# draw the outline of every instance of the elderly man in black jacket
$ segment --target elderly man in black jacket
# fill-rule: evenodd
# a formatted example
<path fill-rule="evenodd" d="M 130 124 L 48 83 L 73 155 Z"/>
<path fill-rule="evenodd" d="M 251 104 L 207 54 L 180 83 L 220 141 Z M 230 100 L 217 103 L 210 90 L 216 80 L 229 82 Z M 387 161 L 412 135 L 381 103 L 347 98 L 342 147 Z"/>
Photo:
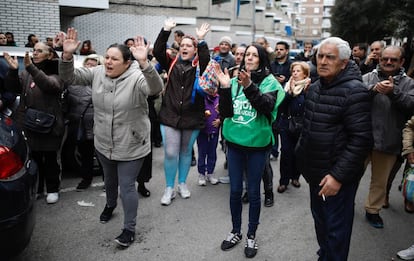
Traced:
<path fill-rule="evenodd" d="M 297 148 L 297 154 L 298 166 L 309 185 L 310 189 L 311 209 L 315 224 L 316 235 L 320 249 L 318 250 L 319 260 L 332 261 L 347 260 L 354 216 L 354 203 L 359 181 L 364 172 L 364 162 L 372 146 L 371 105 L 371 99 L 363 82 L 358 67 L 354 62 L 349 60 L 351 50 L 348 43 L 337 37 L 332 37 L 324 40 L 320 45 L 317 55 L 317 69 L 320 79 L 310 86 L 305 99 L 304 127 Z"/>

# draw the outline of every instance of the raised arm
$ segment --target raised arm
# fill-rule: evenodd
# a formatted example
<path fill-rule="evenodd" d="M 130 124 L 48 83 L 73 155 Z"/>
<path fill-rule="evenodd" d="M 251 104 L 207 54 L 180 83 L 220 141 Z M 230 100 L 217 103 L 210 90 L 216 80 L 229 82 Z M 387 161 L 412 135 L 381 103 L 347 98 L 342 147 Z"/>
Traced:
<path fill-rule="evenodd" d="M 130 47 L 130 49 L 134 57 L 138 62 L 140 65 L 141 69 L 146 69 L 149 65 L 148 56 L 148 52 L 150 44 L 149 41 L 146 45 L 143 39 L 145 38 L 141 36 L 137 36 L 134 40 L 134 46 Z"/>
<path fill-rule="evenodd" d="M 73 55 L 76 51 L 80 45 L 81 43 L 77 38 L 77 32 L 78 31 L 73 28 L 68 28 L 66 35 L 66 37 L 63 32 L 59 32 L 59 38 L 64 39 L 63 42 L 63 49 L 62 58 L 64 61 L 68 61 L 73 59 Z"/>

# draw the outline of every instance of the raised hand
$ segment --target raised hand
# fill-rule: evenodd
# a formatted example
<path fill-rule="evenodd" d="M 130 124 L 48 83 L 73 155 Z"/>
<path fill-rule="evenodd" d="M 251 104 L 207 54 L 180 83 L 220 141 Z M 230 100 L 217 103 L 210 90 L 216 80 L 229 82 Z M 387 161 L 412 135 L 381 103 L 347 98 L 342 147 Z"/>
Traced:
<path fill-rule="evenodd" d="M 12 57 L 8 54 L 10 53 L 4 52 L 3 54 L 5 59 L 7 63 L 10 68 L 10 69 L 14 69 L 14 70 L 18 69 L 19 63 L 18 65 L 18 60 L 16 56 Z"/>
<path fill-rule="evenodd" d="M 29 53 L 27 50 L 24 57 L 24 63 L 25 67 L 27 67 L 31 65 L 32 63 L 31 56 L 30 58 Z"/>
<path fill-rule="evenodd" d="M 205 36 L 210 30 L 210 25 L 208 23 L 204 23 L 199 27 L 201 28 L 196 28 L 196 31 L 197 39 L 202 40 L 203 40 Z"/>
<path fill-rule="evenodd" d="M 148 41 L 146 45 L 145 42 L 144 37 L 140 36 L 137 36 L 134 40 L 134 45 L 130 47 L 130 50 L 135 59 L 141 64 L 141 62 L 144 63 L 146 63 L 148 58 L 147 57 L 150 44 Z"/>
<path fill-rule="evenodd" d="M 81 43 L 77 38 L 77 30 L 76 30 L 73 28 L 68 28 L 66 36 L 66 38 L 63 32 L 60 32 L 59 35 L 60 38 L 63 39 L 63 52 L 65 53 L 72 54 L 76 52 Z"/>
<path fill-rule="evenodd" d="M 56 47 L 61 47 L 63 46 L 63 42 L 66 37 L 66 33 L 62 32 L 58 32 L 55 36 L 53 40 L 53 45 L 56 49 Z"/>
<path fill-rule="evenodd" d="M 216 63 L 215 62 L 213 69 L 214 67 L 214 73 L 216 74 L 218 81 L 219 81 L 222 88 L 226 88 L 230 87 L 230 78 L 229 73 L 226 67 L 224 73 L 221 69 L 220 64 Z"/>
<path fill-rule="evenodd" d="M 176 22 L 171 18 L 169 18 L 165 20 L 164 23 L 164 30 L 167 31 L 171 31 L 171 28 L 172 30 L 175 26 L 176 28 Z"/>

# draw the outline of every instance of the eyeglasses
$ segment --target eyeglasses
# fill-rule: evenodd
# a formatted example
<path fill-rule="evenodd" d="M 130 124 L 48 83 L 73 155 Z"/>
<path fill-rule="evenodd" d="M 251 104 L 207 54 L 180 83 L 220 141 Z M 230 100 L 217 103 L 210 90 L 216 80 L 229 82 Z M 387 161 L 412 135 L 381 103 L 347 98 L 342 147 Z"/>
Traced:
<path fill-rule="evenodd" d="M 381 57 L 380 60 L 384 62 L 388 62 L 389 61 L 394 62 L 394 63 L 399 61 L 399 58 L 389 57 Z"/>

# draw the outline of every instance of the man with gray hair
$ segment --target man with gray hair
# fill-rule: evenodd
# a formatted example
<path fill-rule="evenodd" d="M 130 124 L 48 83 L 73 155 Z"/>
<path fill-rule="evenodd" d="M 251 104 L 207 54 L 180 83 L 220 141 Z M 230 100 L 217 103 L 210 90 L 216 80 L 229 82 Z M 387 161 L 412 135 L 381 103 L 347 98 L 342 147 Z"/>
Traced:
<path fill-rule="evenodd" d="M 364 172 L 364 162 L 372 146 L 371 105 L 371 99 L 362 79 L 358 66 L 350 60 L 351 50 L 347 42 L 337 37 L 331 37 L 322 41 L 317 54 L 317 69 L 320 79 L 311 85 L 306 93 L 304 123 L 302 134 L 298 142 L 296 153 L 297 164 L 304 177 L 309 184 L 310 192 L 311 210 L 314 220 L 317 239 L 320 248 L 317 252 L 320 261 L 338 261 L 347 260 L 353 223 L 355 198 L 359 182 Z"/>

